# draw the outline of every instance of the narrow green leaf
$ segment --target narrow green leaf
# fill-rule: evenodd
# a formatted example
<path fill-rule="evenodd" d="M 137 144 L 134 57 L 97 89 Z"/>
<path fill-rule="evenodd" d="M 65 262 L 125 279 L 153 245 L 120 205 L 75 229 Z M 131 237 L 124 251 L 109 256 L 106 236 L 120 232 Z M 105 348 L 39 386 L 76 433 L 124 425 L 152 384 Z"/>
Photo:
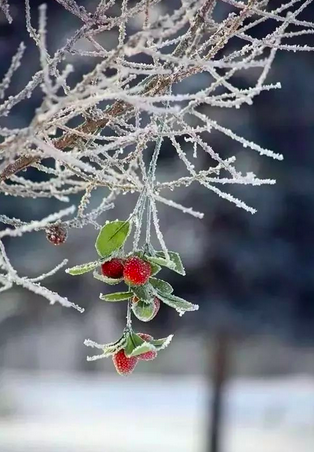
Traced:
<path fill-rule="evenodd" d="M 125 347 L 127 341 L 126 340 L 125 334 L 123 334 L 121 338 L 114 342 L 106 344 L 101 345 L 94 342 L 88 339 L 84 340 L 84 344 L 89 347 L 95 347 L 100 349 L 103 350 L 103 353 L 99 355 L 89 356 L 87 358 L 88 361 L 92 361 L 108 357 L 113 355 Z"/>
<path fill-rule="evenodd" d="M 104 348 L 103 346 L 104 353 L 108 354 L 108 356 L 116 353 L 125 347 L 126 343 L 126 341 L 125 336 L 122 336 L 119 340 L 113 343 L 104 345 Z"/>
<path fill-rule="evenodd" d="M 118 293 L 104 294 L 100 294 L 100 299 L 104 300 L 105 301 L 111 302 L 127 300 L 133 296 L 133 293 L 131 292 L 116 292 Z"/>
<path fill-rule="evenodd" d="M 157 339 L 150 340 L 150 343 L 155 346 L 156 350 L 158 351 L 163 349 L 167 347 L 170 343 L 173 337 L 173 335 L 170 335 L 165 338 Z"/>
<path fill-rule="evenodd" d="M 151 265 L 151 275 L 153 276 L 157 274 L 159 274 L 157 273 L 161 270 L 161 266 L 158 265 L 154 263 L 150 263 Z"/>
<path fill-rule="evenodd" d="M 133 331 L 132 332 L 132 336 L 133 342 L 134 342 L 136 346 L 138 346 L 142 345 L 143 342 L 145 342 L 140 336 Z"/>
<path fill-rule="evenodd" d="M 158 291 L 158 296 L 162 302 L 177 310 L 181 316 L 184 312 L 189 311 L 193 311 L 198 310 L 199 306 L 191 303 L 182 298 L 178 297 L 174 295 L 166 294 L 159 292 Z"/>
<path fill-rule="evenodd" d="M 131 224 L 127 221 L 113 221 L 109 222 L 102 227 L 96 240 L 95 246 L 98 254 L 102 257 L 106 257 L 119 248 L 123 245 L 127 238 L 130 232 L 131 228 Z"/>
<path fill-rule="evenodd" d="M 147 303 L 149 303 L 152 301 L 153 295 L 153 290 L 151 285 L 149 284 L 143 284 L 145 285 L 131 287 L 131 289 L 135 296 L 139 299 Z"/>
<path fill-rule="evenodd" d="M 101 263 L 102 262 L 98 260 L 98 261 L 91 262 L 80 265 L 75 266 L 71 268 L 66 269 L 65 272 L 71 275 L 79 275 L 84 274 L 93 270 L 98 267 Z"/>
<path fill-rule="evenodd" d="M 168 267 L 169 269 L 172 265 L 173 268 L 175 265 L 174 263 L 170 262 L 164 258 L 155 256 L 145 256 L 146 260 L 153 264 L 156 264 L 163 267 Z"/>
<path fill-rule="evenodd" d="M 174 292 L 173 291 L 173 287 L 167 282 L 163 280 L 156 278 L 151 277 L 149 280 L 149 281 L 154 288 L 159 291 L 166 294 Z"/>
<path fill-rule="evenodd" d="M 180 274 L 184 276 L 186 274 L 182 262 L 180 255 L 177 252 L 169 251 L 169 256 L 171 260 L 171 264 L 169 261 L 170 266 L 166 265 L 164 266 L 166 266 L 179 274 Z M 155 253 L 157 257 L 165 259 L 165 255 L 163 251 L 159 251 Z"/>
<path fill-rule="evenodd" d="M 178 274 L 185 275 L 185 271 L 180 257 L 178 253 L 171 251 L 169 251 L 169 256 L 170 260 L 166 259 L 165 255 L 163 251 L 159 251 L 153 256 L 146 256 L 146 260 L 153 264 L 155 264 L 159 265 L 163 267 L 166 267 L 178 273 Z"/>
<path fill-rule="evenodd" d="M 145 340 L 142 344 L 142 345 L 135 347 L 131 353 L 131 354 L 125 356 L 133 357 L 141 354 L 153 351 L 157 351 L 156 347 L 150 343 L 146 341 Z"/>
<path fill-rule="evenodd" d="M 93 272 L 93 277 L 96 279 L 109 285 L 115 285 L 122 282 L 123 281 L 122 277 L 121 279 L 116 279 L 110 278 L 106 276 L 100 274 L 96 271 Z"/>
<path fill-rule="evenodd" d="M 133 337 L 135 333 L 134 332 L 130 332 L 126 334 L 126 345 L 124 349 L 125 351 L 126 356 L 130 356 L 135 348 L 141 345 L 144 341 L 138 336 L 133 338 Z"/>
<path fill-rule="evenodd" d="M 149 342 L 145 341 L 139 336 L 134 332 L 132 331 L 133 332 L 129 332 L 126 336 L 127 342 L 126 340 L 125 353 L 127 357 L 130 357 L 135 356 L 151 351 L 157 351 L 156 347 Z"/>

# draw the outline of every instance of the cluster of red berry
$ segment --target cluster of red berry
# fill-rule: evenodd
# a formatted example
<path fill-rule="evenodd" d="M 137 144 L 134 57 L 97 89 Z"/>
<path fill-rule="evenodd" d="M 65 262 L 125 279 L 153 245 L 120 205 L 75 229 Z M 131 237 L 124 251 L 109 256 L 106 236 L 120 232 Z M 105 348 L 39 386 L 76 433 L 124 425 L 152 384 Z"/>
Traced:
<path fill-rule="evenodd" d="M 125 283 L 130 286 L 140 286 L 147 283 L 152 273 L 151 267 L 150 263 L 137 256 L 132 256 L 126 259 L 114 258 L 106 262 L 101 265 L 102 273 L 104 276 L 114 279 L 124 279 Z M 156 296 L 150 305 L 143 303 L 138 297 L 134 296 L 132 298 L 132 312 L 142 321 L 147 322 L 152 320 L 157 314 L 160 308 L 160 301 Z"/>
<path fill-rule="evenodd" d="M 112 356 L 115 368 L 120 375 L 127 375 L 133 372 L 139 360 L 149 361 L 155 359 L 157 355 L 157 351 L 149 351 L 136 356 L 131 357 L 127 357 L 124 349 L 121 350 Z M 141 333 L 137 333 L 138 336 L 145 341 L 149 341 L 153 339 L 152 335 Z"/>
<path fill-rule="evenodd" d="M 125 259 L 114 258 L 102 264 L 101 266 L 103 275 L 112 278 L 116 279 L 123 278 L 128 285 L 144 285 L 148 280 L 151 275 L 151 265 L 147 262 L 140 258 L 136 256 L 132 256 L 124 260 Z"/>
<path fill-rule="evenodd" d="M 176 310 L 181 317 L 186 311 L 195 311 L 199 307 L 173 294 L 173 288 L 169 283 L 156 277 L 163 266 L 181 275 L 186 275 L 179 253 L 172 251 L 155 251 L 151 245 L 147 245 L 139 250 L 134 250 L 129 254 L 124 254 L 124 245 L 133 225 L 128 221 L 117 221 L 106 222 L 100 231 L 95 243 L 95 247 L 99 258 L 95 261 L 75 266 L 65 271 L 72 275 L 80 275 L 93 271 L 93 277 L 109 285 L 115 285 L 123 281 L 128 287 L 128 291 L 105 294 L 100 293 L 100 299 L 107 302 L 120 301 L 127 301 L 127 323 L 122 335 L 119 340 L 104 345 L 100 345 L 88 339 L 84 342 L 86 346 L 103 350 L 102 354 L 86 358 L 90 360 L 111 357 L 118 373 L 124 375 L 132 373 L 139 360 L 152 360 L 156 358 L 157 352 L 167 347 L 172 340 L 173 334 L 165 338 L 155 339 L 150 334 L 136 333 L 132 330 L 131 318 L 132 312 L 140 321 L 147 322 L 153 319 L 159 311 L 161 302 Z M 49 239 L 57 245 L 55 230 L 49 233 L 55 235 Z M 96 271 L 101 266 L 101 275 Z"/>

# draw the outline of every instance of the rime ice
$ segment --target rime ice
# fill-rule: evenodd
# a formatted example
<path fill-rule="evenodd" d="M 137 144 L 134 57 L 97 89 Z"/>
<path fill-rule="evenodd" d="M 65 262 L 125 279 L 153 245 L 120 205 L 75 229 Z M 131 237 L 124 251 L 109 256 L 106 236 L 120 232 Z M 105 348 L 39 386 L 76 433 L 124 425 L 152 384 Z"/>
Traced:
<path fill-rule="evenodd" d="M 17 217 L 9 218 L 0 212 L 0 222 L 7 226 L 0 234 L 0 292 L 19 285 L 46 298 L 52 304 L 56 302 L 83 311 L 79 307 L 44 287 L 38 282 L 59 269 L 65 262 L 36 278 L 23 277 L 13 268 L 5 248 L 6 237 L 16 237 L 26 234 L 41 234 L 61 222 L 65 229 L 83 228 L 90 223 L 99 231 L 104 220 L 99 221 L 100 215 L 113 208 L 117 198 L 129 193 L 138 195 L 137 202 L 124 217 L 132 221 L 134 228 L 133 250 L 137 250 L 142 236 L 149 248 L 151 232 L 155 231 L 164 259 L 170 263 L 166 240 L 160 227 L 158 211 L 159 203 L 201 219 L 204 214 L 171 198 L 172 191 L 195 184 L 200 184 L 210 191 L 212 197 L 218 196 L 253 214 L 257 210 L 225 190 L 225 185 L 272 185 L 274 180 L 250 172 L 244 175 L 238 170 L 237 159 L 225 150 L 223 156 L 212 147 L 211 134 L 219 133 L 262 159 L 282 160 L 281 150 L 270 150 L 243 137 L 211 118 L 211 108 L 236 109 L 235 115 L 241 116 L 241 107 L 252 103 L 262 92 L 280 89 L 280 82 L 268 83 L 267 77 L 278 52 L 312 51 L 311 46 L 297 44 L 296 38 L 313 33 L 314 23 L 301 20 L 300 15 L 312 0 L 292 0 L 288 2 L 221 0 L 232 7 L 233 13 L 216 20 L 215 9 L 217 0 L 196 0 L 169 7 L 169 13 L 151 14 L 151 9 L 158 8 L 160 0 L 140 0 L 134 5 L 125 1 L 94 2 L 94 10 L 90 12 L 72 0 L 58 1 L 67 11 L 77 17 L 79 25 L 53 54 L 47 45 L 47 27 L 49 23 L 49 4 L 40 6 L 38 26 L 33 21 L 30 1 L 26 0 L 25 19 L 27 32 L 38 48 L 40 69 L 34 72 L 28 83 L 17 93 L 11 85 L 12 79 L 27 62 L 24 57 L 25 45 L 20 42 L 0 83 L 0 117 L 7 117 L 6 125 L 10 125 L 13 108 L 33 96 L 33 92 L 41 90 L 42 100 L 27 128 L 0 127 L 0 191 L 7 197 L 54 200 L 66 207 L 44 218 L 27 222 Z M 173 149 L 184 171 L 168 181 L 157 181 L 159 155 L 167 152 L 165 144 Z M 70 76 L 76 68 L 66 60 L 74 57 L 96 62 L 75 84 Z M 180 83 L 186 79 L 191 84 L 200 73 L 208 76 L 208 86 L 188 92 L 191 85 Z M 105 33 L 117 35 L 116 47 L 104 48 L 100 36 Z M 10 0 L 1 0 L 0 7 L 5 19 L 11 24 Z M 253 32 L 262 22 L 270 22 L 269 33 L 263 36 Z M 34 181 L 22 170 L 34 167 L 44 177 Z M 249 74 L 247 86 L 239 88 L 236 81 L 239 72 Z M 96 190 L 103 190 L 103 197 L 98 199 L 96 208 L 90 209 Z M 62 243 L 66 236 L 49 234 L 50 240 Z M 203 156 L 210 156 L 212 165 L 202 168 Z M 74 194 L 79 200 L 76 206 L 67 205 Z M 146 158 L 152 143 L 153 149 L 149 163 Z M 228 45 L 234 41 L 238 42 L 236 48 Z M 47 166 L 47 157 L 54 163 Z M 93 270 L 97 264 L 88 266 Z"/>

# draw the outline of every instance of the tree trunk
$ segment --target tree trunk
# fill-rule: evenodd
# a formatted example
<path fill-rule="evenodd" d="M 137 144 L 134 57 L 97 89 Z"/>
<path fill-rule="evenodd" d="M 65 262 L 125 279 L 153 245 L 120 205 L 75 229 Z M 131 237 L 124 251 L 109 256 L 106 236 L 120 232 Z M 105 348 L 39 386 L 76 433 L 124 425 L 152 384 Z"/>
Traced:
<path fill-rule="evenodd" d="M 225 331 L 221 330 L 216 334 L 214 342 L 215 343 L 214 348 L 213 361 L 209 363 L 210 369 L 208 372 L 208 381 L 211 385 L 212 392 L 209 405 L 210 407 L 210 412 L 208 433 L 207 446 L 207 452 L 218 452 L 223 451 L 222 440 L 223 416 L 224 406 L 223 397 L 224 389 L 228 373 L 229 345 L 229 336 Z"/>

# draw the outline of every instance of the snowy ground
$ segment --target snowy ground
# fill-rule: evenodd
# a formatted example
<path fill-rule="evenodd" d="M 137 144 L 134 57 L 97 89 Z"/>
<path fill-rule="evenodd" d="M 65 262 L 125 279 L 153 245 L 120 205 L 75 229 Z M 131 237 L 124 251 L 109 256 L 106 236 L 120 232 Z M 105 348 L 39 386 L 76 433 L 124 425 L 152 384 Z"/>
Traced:
<path fill-rule="evenodd" d="M 206 406 L 208 399 L 205 382 L 200 378 L 153 376 L 134 375 L 128 378 L 122 378 L 111 375 L 57 375 L 53 373 L 42 375 L 27 375 L 23 373 L 9 371 L 1 374 L 0 389 L 0 451 L 182 451 L 203 451 L 206 432 Z M 262 380 L 238 380 L 230 383 L 227 394 L 227 412 L 224 430 L 224 451 L 314 451 L 314 379 L 305 377 Z"/>

